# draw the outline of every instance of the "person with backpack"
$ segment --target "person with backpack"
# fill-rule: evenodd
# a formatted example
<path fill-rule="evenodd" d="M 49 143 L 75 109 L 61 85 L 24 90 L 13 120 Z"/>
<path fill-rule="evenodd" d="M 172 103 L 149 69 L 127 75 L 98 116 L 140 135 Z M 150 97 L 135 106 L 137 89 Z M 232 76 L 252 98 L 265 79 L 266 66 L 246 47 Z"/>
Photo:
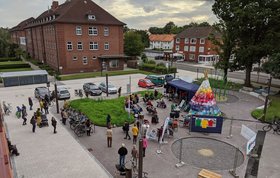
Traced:
<path fill-rule="evenodd" d="M 51 123 L 54 129 L 54 134 L 56 134 L 57 133 L 56 128 L 57 122 L 55 118 L 53 117 L 52 116 Z"/>
<path fill-rule="evenodd" d="M 35 133 L 36 125 L 36 118 L 35 120 L 36 116 L 36 114 L 35 112 L 30 121 L 30 123 L 32 126 L 32 132 Z"/>

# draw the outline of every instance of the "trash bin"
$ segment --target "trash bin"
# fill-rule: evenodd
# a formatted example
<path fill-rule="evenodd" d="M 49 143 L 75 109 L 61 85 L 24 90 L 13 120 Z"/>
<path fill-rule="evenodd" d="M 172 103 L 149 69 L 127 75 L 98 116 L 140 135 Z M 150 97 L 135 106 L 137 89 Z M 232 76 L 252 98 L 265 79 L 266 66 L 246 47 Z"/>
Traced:
<path fill-rule="evenodd" d="M 126 173 L 126 178 L 132 178 L 132 169 L 127 169 L 127 167 L 125 171 Z"/>

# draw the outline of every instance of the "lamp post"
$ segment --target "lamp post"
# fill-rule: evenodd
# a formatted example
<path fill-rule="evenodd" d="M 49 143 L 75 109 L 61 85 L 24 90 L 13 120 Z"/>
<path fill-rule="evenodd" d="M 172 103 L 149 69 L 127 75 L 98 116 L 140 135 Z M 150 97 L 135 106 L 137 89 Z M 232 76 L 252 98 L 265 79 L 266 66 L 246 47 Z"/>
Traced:
<path fill-rule="evenodd" d="M 56 79 L 54 84 L 55 90 L 55 94 L 56 104 L 57 114 L 59 114 L 59 106 L 58 101 L 57 90 L 57 86 Z"/>
<path fill-rule="evenodd" d="M 266 114 L 267 110 L 268 98 L 270 91 L 271 84 L 272 80 L 272 76 L 270 76 L 270 78 L 268 80 L 268 92 L 265 99 L 264 111 L 263 112 L 264 120 L 266 120 Z"/>

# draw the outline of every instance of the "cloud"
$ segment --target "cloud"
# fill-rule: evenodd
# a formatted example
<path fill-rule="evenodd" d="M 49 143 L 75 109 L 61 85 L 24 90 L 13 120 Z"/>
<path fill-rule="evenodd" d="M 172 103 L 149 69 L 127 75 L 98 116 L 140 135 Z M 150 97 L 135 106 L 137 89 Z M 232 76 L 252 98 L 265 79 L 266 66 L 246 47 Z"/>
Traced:
<path fill-rule="evenodd" d="M 176 25 L 181 26 L 193 21 L 197 22 L 208 21 L 210 24 L 217 20 L 212 11 L 213 0 L 143 0 L 93 0 L 93 1 L 122 22 L 126 23 L 129 28 L 142 29 L 147 29 L 152 26 L 162 27 L 170 21 L 173 21 Z M 15 0 L 11 1 L 5 0 L 6 1 L 0 0 L 0 26 L 8 27 L 12 27 L 24 20 L 30 17 L 37 17 L 51 5 L 52 0 L 34 0 L 30 1 L 24 0 Z M 59 0 L 60 4 L 66 1 L 64 0 Z"/>

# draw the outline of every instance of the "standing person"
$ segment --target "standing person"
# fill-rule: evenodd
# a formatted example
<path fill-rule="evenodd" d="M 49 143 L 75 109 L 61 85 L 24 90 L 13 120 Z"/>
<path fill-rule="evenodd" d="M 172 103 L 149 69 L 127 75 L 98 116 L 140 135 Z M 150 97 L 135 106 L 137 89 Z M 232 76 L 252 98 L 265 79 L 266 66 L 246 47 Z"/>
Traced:
<path fill-rule="evenodd" d="M 33 106 L 33 102 L 31 98 L 31 97 L 28 97 L 28 101 L 30 108 L 31 111 Z"/>
<path fill-rule="evenodd" d="M 44 99 L 47 104 L 50 104 L 50 99 L 48 94 L 45 94 L 45 95 Z"/>
<path fill-rule="evenodd" d="M 126 148 L 124 143 L 121 144 L 123 145 L 119 148 L 118 153 L 120 157 L 119 158 L 120 167 L 123 167 L 124 169 L 125 163 L 125 156 L 126 156 L 128 152 Z"/>
<path fill-rule="evenodd" d="M 136 144 L 138 133 L 139 131 L 135 123 L 134 126 L 132 128 L 133 142 L 133 144 Z"/>
<path fill-rule="evenodd" d="M 119 87 L 118 92 L 118 97 L 122 96 L 121 95 L 121 88 L 123 87 Z"/>
<path fill-rule="evenodd" d="M 131 149 L 132 161 L 136 164 L 134 165 L 136 169 L 137 166 L 137 162 L 138 154 L 138 149 L 137 151 L 136 146 L 134 143 L 132 150 Z"/>
<path fill-rule="evenodd" d="M 145 152 L 148 145 L 148 142 L 146 136 L 143 136 L 143 157 L 145 157 Z"/>
<path fill-rule="evenodd" d="M 158 97 L 158 92 L 155 88 L 154 92 L 154 96 L 156 100 Z"/>
<path fill-rule="evenodd" d="M 35 117 L 36 117 L 36 113 L 35 112 L 30 121 L 30 122 L 32 125 L 32 132 L 35 133 L 36 126 L 36 122 Z"/>
<path fill-rule="evenodd" d="M 41 119 L 42 113 L 40 112 L 40 108 L 38 108 L 36 112 L 36 117 L 35 118 L 37 121 L 37 125 L 40 126 L 42 118 Z"/>
<path fill-rule="evenodd" d="M 62 122 L 65 126 L 66 125 L 66 121 L 68 116 L 65 110 L 63 108 L 62 113 Z"/>
<path fill-rule="evenodd" d="M 111 118 L 110 114 L 107 114 L 106 123 L 107 129 L 111 124 Z"/>
<path fill-rule="evenodd" d="M 43 102 L 44 106 L 45 114 L 49 114 L 48 108 L 49 106 L 49 104 L 46 100 Z"/>
<path fill-rule="evenodd" d="M 27 113 L 26 108 L 23 104 L 22 106 L 22 114 L 23 124 L 21 125 L 26 125 L 27 117 L 26 119 Z"/>
<path fill-rule="evenodd" d="M 52 116 L 51 123 L 54 129 L 54 134 L 56 134 L 57 133 L 56 128 L 57 122 L 55 118 L 53 117 Z"/>
<path fill-rule="evenodd" d="M 124 139 L 127 139 L 127 137 L 129 141 L 131 138 L 129 134 L 129 124 L 126 120 L 124 127 L 124 132 L 125 130 L 126 135 Z"/>
<path fill-rule="evenodd" d="M 108 147 L 112 147 L 112 136 L 113 132 L 111 128 L 111 126 L 108 126 L 106 134 L 107 136 L 107 145 Z"/>
<path fill-rule="evenodd" d="M 90 136 L 91 127 L 91 123 L 89 119 L 87 119 L 85 123 L 87 131 L 87 136 Z"/>
<path fill-rule="evenodd" d="M 43 112 L 43 108 L 44 106 L 43 101 L 44 100 L 40 99 L 39 103 L 41 111 L 42 112 Z"/>

